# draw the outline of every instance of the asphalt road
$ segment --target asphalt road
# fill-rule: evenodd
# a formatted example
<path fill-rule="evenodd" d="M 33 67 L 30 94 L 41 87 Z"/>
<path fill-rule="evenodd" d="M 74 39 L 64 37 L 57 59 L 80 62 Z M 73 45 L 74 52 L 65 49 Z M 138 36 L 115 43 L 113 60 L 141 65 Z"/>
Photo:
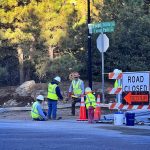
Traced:
<path fill-rule="evenodd" d="M 150 150 L 150 126 L 136 127 L 125 127 L 127 126 L 119 127 L 111 125 L 97 124 L 89 124 L 86 122 L 78 122 L 74 120 L 68 120 L 50 121 L 44 122 L 28 121 L 0 120 L 0 150 L 51 150 L 55 149 L 62 150 L 142 150 L 142 149 L 146 150 Z"/>

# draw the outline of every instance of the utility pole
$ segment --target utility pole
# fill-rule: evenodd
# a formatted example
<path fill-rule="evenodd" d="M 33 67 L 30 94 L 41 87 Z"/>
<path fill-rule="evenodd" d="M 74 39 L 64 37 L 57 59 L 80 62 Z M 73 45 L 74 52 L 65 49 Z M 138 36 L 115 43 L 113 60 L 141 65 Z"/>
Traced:
<path fill-rule="evenodd" d="M 91 43 L 91 34 L 89 32 L 89 28 L 88 30 L 88 65 L 87 63 L 88 67 L 88 74 L 89 86 L 92 90 L 92 58 Z M 90 0 L 87 0 L 87 24 L 90 24 L 91 20 L 90 13 Z"/>

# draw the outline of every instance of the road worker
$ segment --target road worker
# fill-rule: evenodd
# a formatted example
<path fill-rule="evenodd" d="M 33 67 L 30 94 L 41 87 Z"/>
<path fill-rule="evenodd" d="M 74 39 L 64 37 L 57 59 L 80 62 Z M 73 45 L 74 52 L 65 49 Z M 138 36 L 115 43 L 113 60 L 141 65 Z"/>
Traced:
<path fill-rule="evenodd" d="M 42 109 L 42 106 L 41 105 L 44 100 L 44 96 L 42 95 L 38 95 L 36 98 L 36 102 L 33 103 L 31 110 L 31 116 L 33 120 L 42 121 L 46 121 L 47 120 L 46 111 L 45 113 Z"/>
<path fill-rule="evenodd" d="M 85 90 L 85 96 L 86 94 L 85 98 L 86 96 L 85 101 L 86 108 L 88 111 L 88 122 L 91 123 L 93 122 L 94 118 L 94 110 L 96 106 L 96 99 L 94 95 L 93 96 L 92 91 L 90 87 L 87 87 Z"/>
<path fill-rule="evenodd" d="M 114 84 L 114 88 L 122 88 L 122 79 L 116 79 L 115 83 Z M 121 103 L 122 101 L 122 95 L 121 94 L 117 94 L 116 97 L 117 103 Z M 121 74 L 122 72 L 122 70 L 116 69 L 115 68 L 113 72 L 116 74 Z"/>
<path fill-rule="evenodd" d="M 47 96 L 48 102 L 48 118 L 51 119 L 56 120 L 56 119 L 58 120 L 62 118 L 60 117 L 57 118 L 57 105 L 58 99 L 63 100 L 63 97 L 60 90 L 59 86 L 58 86 L 61 81 L 61 78 L 58 76 L 56 76 L 51 83 L 48 84 L 48 92 Z"/>
<path fill-rule="evenodd" d="M 80 76 L 78 72 L 74 72 L 73 75 L 73 79 L 69 88 L 69 97 L 72 97 L 72 104 L 71 111 L 71 115 L 75 116 L 75 105 L 76 103 L 81 101 L 81 95 L 85 94 L 84 93 L 84 82 L 79 78 Z"/>

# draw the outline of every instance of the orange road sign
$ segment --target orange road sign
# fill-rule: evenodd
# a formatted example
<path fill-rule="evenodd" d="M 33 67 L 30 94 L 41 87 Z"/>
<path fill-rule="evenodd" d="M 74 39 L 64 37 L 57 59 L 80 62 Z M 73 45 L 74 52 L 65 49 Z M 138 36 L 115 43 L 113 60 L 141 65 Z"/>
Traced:
<path fill-rule="evenodd" d="M 124 98 L 127 103 L 130 104 L 133 102 L 148 102 L 149 100 L 149 99 L 148 95 L 143 95 L 145 94 L 141 95 L 132 95 L 132 94 L 130 91 Z"/>

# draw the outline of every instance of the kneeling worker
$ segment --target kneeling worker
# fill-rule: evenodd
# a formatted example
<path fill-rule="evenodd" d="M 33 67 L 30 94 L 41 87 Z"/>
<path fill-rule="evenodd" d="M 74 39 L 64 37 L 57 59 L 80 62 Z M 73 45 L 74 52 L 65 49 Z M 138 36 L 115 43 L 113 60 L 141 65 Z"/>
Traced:
<path fill-rule="evenodd" d="M 44 100 L 44 96 L 42 95 L 38 95 L 36 98 L 36 102 L 33 103 L 31 110 L 31 116 L 33 120 L 40 121 L 46 121 L 47 119 L 46 113 L 44 111 L 43 113 L 42 106 L 41 105 Z"/>
<path fill-rule="evenodd" d="M 86 108 L 88 111 L 88 122 L 91 123 L 93 122 L 94 118 L 94 110 L 96 106 L 96 99 L 94 95 L 93 96 L 92 91 L 90 87 L 88 87 L 85 89 L 86 99 L 85 100 Z"/>

